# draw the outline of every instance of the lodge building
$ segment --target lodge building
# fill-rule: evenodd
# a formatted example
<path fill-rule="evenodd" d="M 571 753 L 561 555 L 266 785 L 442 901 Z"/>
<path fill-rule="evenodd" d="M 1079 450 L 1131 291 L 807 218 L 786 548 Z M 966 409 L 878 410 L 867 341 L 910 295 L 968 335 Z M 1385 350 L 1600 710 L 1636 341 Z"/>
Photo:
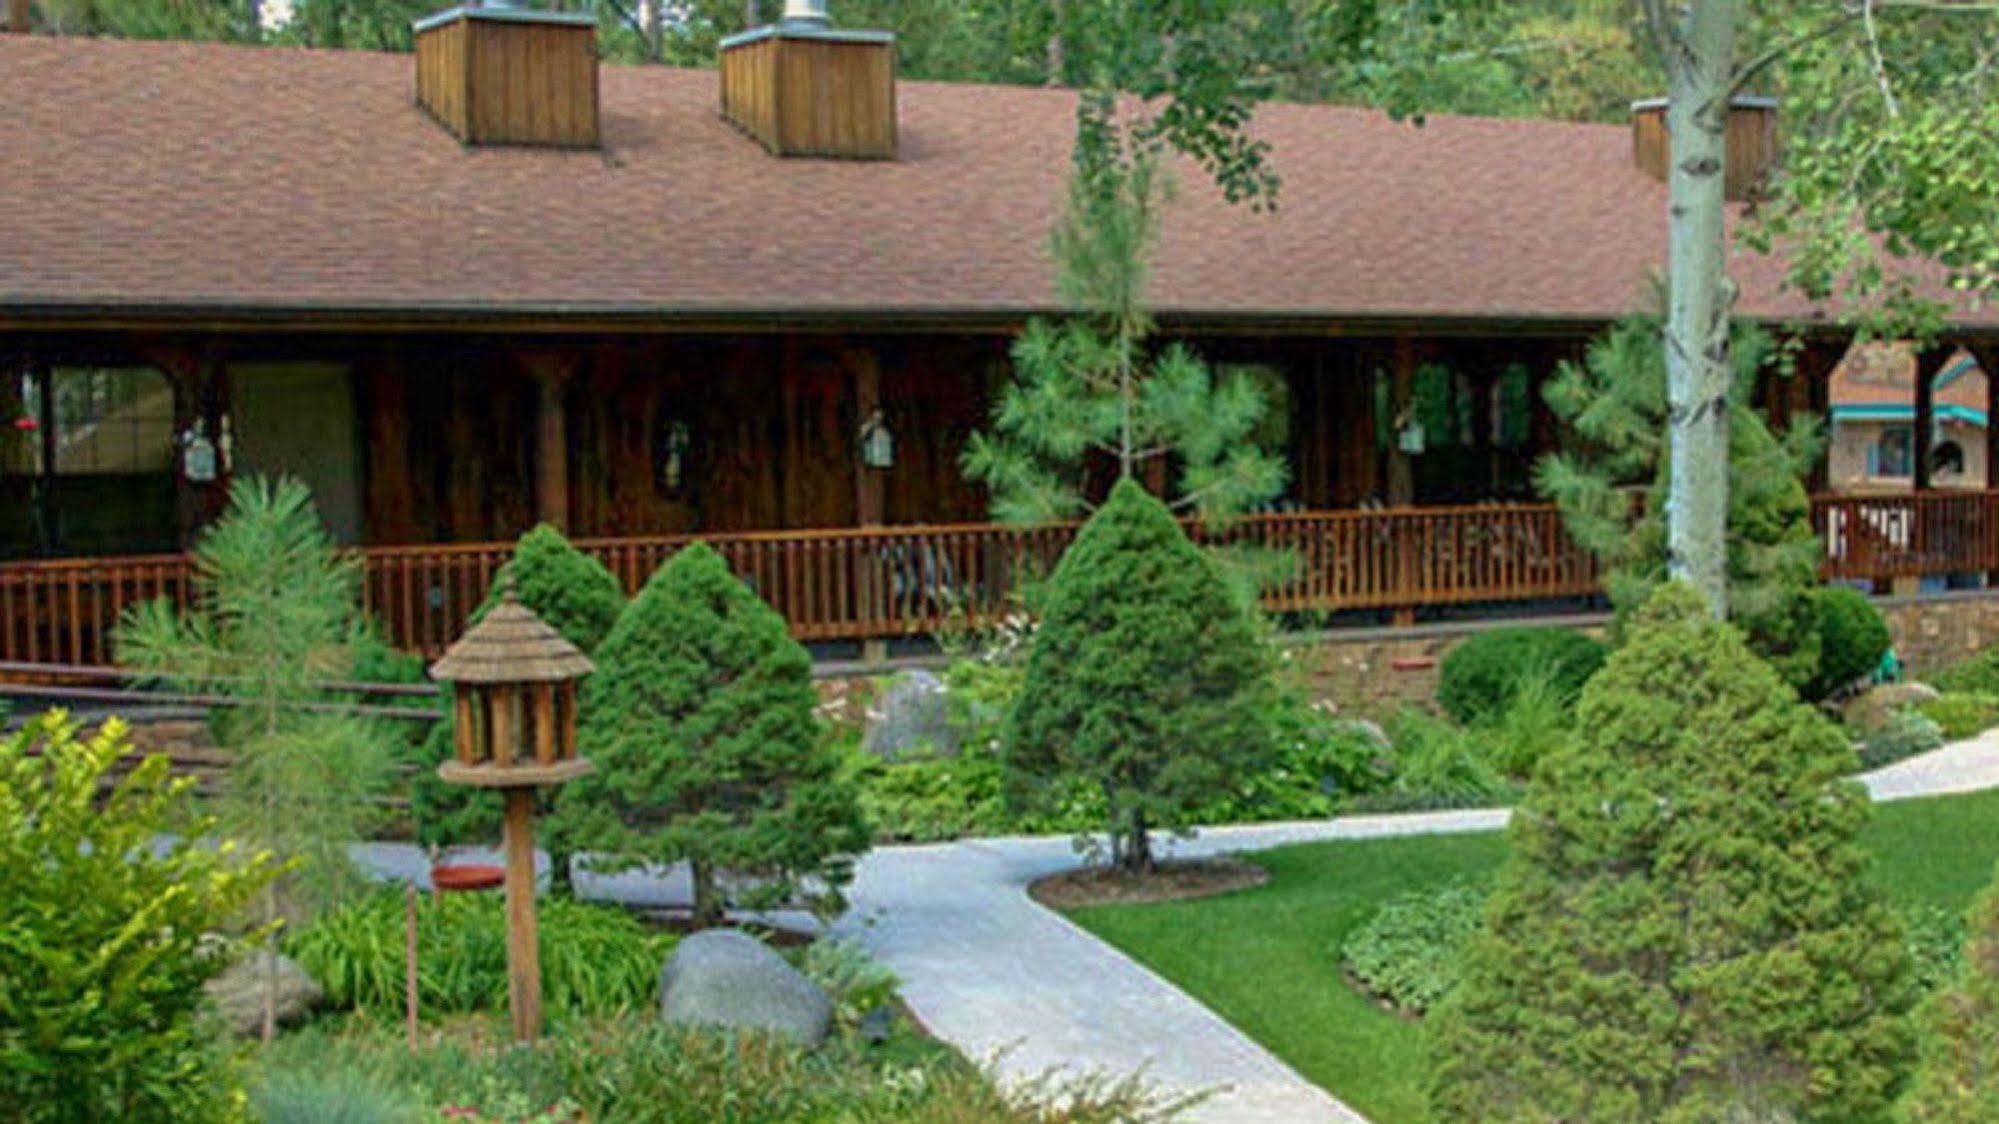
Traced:
<path fill-rule="evenodd" d="M 308 481 L 334 534 L 364 552 L 371 606 L 403 644 L 434 651 L 459 631 L 512 537 L 544 519 L 584 542 L 632 585 L 689 536 L 710 538 L 808 640 L 865 639 L 919 632 L 954 613 L 993 605 L 1019 567 L 1058 551 L 1067 529 L 996 527 L 957 460 L 1007 374 L 1009 341 L 1029 317 L 1059 312 L 1045 240 L 1062 198 L 1077 97 L 1068 90 L 899 81 L 889 37 L 796 20 L 728 41 L 718 71 L 600 65 L 588 18 L 475 6 L 419 22 L 415 55 L 0 35 L 0 661 L 103 662 L 105 626 L 133 599 L 185 588 L 185 550 L 239 473 L 289 471 Z M 1561 441 L 1540 384 L 1609 323 L 1643 306 L 1665 257 L 1660 121 L 1641 105 L 1630 127 L 1439 117 L 1417 126 L 1359 108 L 1273 104 L 1256 119 L 1283 184 L 1274 212 L 1230 205 L 1192 168 L 1166 214 L 1150 293 L 1163 333 L 1262 381 L 1277 406 L 1264 439 L 1287 454 L 1292 484 L 1280 503 L 1231 532 L 1295 549 L 1301 575 L 1271 596 L 1278 607 L 1410 614 L 1433 606 L 1589 596 L 1597 577 L 1527 481 L 1532 459 Z M 1999 528 L 1983 491 L 1933 489 L 1920 455 L 1906 494 L 1818 498 L 1829 575 L 1876 580 L 1999 569 Z M 1805 334 L 1796 375 L 1766 378 L 1758 399 L 1776 424 L 1826 413 L 1828 377 L 1847 347 L 1831 316 L 1780 286 L 1781 262 L 1747 255 L 1732 262 L 1743 315 Z M 1775 106 L 1747 100 L 1738 113 L 1741 192 L 1773 150 Z M 1991 310 L 1955 321 L 1950 344 L 1979 353 L 1999 337 Z"/>

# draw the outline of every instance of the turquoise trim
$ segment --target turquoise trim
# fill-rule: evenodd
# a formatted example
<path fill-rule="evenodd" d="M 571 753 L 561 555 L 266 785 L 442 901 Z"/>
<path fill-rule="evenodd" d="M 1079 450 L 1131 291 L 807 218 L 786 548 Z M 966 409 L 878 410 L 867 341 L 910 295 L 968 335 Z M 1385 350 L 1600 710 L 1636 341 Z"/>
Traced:
<path fill-rule="evenodd" d="M 1933 382 L 1933 389 L 1942 389 L 1948 386 L 1958 378 L 1977 367 L 1975 360 L 1968 356 L 1938 373 Z"/>
<path fill-rule="evenodd" d="M 1831 408 L 1831 416 L 1834 421 L 1914 421 L 1914 405 L 1876 404 L 1858 404 L 1854 405 L 1836 405 Z M 1947 404 L 1933 407 L 1933 417 L 1939 421 L 1957 421 L 1984 429 L 1988 422 L 1986 412 L 1972 408 Z"/>

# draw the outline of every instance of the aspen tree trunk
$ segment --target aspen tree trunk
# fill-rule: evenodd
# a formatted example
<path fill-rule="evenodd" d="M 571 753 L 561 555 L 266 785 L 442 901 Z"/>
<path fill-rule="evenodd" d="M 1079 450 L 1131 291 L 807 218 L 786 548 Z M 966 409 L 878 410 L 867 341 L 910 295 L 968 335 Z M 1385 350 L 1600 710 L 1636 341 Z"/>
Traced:
<path fill-rule="evenodd" d="M 1725 139 L 1741 0 L 1694 0 L 1667 48 L 1669 158 L 1669 310 L 1664 342 L 1668 383 L 1670 483 L 1666 514 L 1669 575 L 1690 582 L 1707 598 L 1717 618 L 1727 613 L 1728 399 L 1730 388 L 1729 323 L 1736 289 L 1725 273 Z"/>

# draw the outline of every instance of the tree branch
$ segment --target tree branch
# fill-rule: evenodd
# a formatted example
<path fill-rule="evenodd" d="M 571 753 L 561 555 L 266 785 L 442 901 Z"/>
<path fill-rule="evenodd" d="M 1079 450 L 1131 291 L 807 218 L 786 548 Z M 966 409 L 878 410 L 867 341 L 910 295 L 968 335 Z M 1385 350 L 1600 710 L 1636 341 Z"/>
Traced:
<path fill-rule="evenodd" d="M 1825 37 L 1846 26 L 1860 16 L 1857 9 L 1847 9 L 1817 28 L 1797 36 L 1769 50 L 1746 63 L 1738 70 L 1729 90 L 1731 98 L 1761 72 L 1795 49 Z"/>

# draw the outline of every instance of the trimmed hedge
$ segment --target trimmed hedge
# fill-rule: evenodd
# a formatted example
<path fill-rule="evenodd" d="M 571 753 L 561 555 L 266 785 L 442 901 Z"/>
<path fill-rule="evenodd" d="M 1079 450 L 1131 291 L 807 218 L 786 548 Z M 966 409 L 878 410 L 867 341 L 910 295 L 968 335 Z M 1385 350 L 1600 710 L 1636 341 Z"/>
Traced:
<path fill-rule="evenodd" d="M 1473 635 L 1446 655 L 1439 670 L 1438 702 L 1456 721 L 1467 725 L 1502 711 L 1523 682 L 1532 676 L 1544 675 L 1552 679 L 1565 698 L 1574 699 L 1583 685 L 1605 662 L 1608 650 L 1601 642 L 1569 629 L 1549 627 L 1509 627 Z"/>
<path fill-rule="evenodd" d="M 1857 590 L 1842 586 L 1826 586 L 1812 592 L 1812 604 L 1818 620 L 1821 647 L 1819 669 L 1806 689 L 1808 697 L 1815 700 L 1825 698 L 1876 671 L 1892 645 L 1892 639 L 1886 622 L 1868 598 Z"/>

